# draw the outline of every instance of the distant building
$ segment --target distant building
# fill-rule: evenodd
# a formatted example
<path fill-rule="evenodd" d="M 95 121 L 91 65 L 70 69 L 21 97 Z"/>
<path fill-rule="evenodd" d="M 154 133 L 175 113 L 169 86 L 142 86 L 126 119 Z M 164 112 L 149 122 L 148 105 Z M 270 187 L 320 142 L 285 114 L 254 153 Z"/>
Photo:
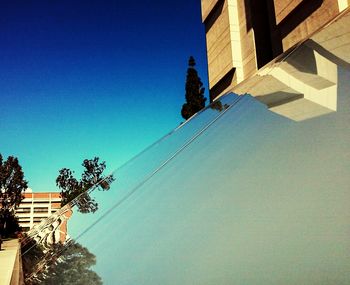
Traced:
<path fill-rule="evenodd" d="M 249 93 L 268 106 L 270 110 L 295 121 L 299 121 L 336 111 L 337 85 L 337 66 L 349 67 L 350 31 L 349 0 L 201 0 L 202 20 L 205 26 L 207 49 L 208 66 L 210 97 L 211 101 L 218 97 L 229 92 L 234 92 L 238 94 Z"/>
<path fill-rule="evenodd" d="M 15 211 L 19 221 L 19 225 L 21 226 L 23 231 L 27 231 L 33 228 L 33 226 L 38 225 L 43 219 L 47 218 L 61 208 L 61 202 L 60 193 L 56 192 L 40 192 L 34 193 L 29 187 L 24 194 L 24 198 L 21 202 L 19 206 Z"/>

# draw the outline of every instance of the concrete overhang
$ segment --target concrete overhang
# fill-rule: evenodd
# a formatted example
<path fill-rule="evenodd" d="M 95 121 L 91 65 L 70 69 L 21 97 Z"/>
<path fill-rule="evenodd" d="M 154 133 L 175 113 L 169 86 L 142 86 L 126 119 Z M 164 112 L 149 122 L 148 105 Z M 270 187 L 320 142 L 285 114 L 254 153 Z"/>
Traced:
<path fill-rule="evenodd" d="M 295 121 L 300 121 L 337 111 L 337 89 L 338 80 L 337 75 L 338 65 L 350 70 L 350 9 L 346 9 L 334 19 L 316 32 L 310 37 L 284 53 L 256 72 L 256 74 L 246 79 L 228 91 L 238 94 L 250 94 L 263 103 L 272 111 Z"/>

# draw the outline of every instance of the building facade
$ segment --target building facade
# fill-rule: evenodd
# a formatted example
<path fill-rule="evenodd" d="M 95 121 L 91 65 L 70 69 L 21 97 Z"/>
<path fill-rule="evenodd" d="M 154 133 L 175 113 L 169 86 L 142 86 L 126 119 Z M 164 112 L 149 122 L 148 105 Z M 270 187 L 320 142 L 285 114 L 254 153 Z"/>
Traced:
<path fill-rule="evenodd" d="M 50 192 L 34 193 L 31 189 L 27 189 L 23 195 L 24 197 L 19 206 L 16 210 L 16 215 L 19 221 L 19 225 L 21 226 L 23 231 L 27 231 L 33 228 L 33 226 L 38 225 L 42 220 L 47 218 L 61 208 L 61 201 L 60 194 L 56 192 Z"/>
<path fill-rule="evenodd" d="M 337 66 L 341 65 L 345 68 L 349 68 L 350 37 L 348 35 L 350 31 L 349 0 L 202 0 L 202 20 L 205 26 L 207 50 L 210 97 L 211 101 L 227 92 L 244 93 L 249 93 L 256 97 L 277 113 L 297 121 L 336 111 Z M 283 104 L 293 102 L 293 106 Z"/>

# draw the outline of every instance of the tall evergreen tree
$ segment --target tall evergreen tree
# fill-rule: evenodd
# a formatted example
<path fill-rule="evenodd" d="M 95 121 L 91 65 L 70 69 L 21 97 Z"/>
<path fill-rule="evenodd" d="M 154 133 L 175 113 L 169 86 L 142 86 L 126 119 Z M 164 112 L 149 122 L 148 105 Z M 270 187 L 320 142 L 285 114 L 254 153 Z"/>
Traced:
<path fill-rule="evenodd" d="M 183 104 L 181 112 L 182 117 L 186 120 L 199 111 L 205 107 L 205 103 L 206 99 L 204 96 L 204 92 L 205 88 L 204 88 L 200 78 L 195 68 L 195 60 L 191 55 L 189 59 L 188 65 L 185 89 L 186 93 L 185 94 L 186 103 Z"/>

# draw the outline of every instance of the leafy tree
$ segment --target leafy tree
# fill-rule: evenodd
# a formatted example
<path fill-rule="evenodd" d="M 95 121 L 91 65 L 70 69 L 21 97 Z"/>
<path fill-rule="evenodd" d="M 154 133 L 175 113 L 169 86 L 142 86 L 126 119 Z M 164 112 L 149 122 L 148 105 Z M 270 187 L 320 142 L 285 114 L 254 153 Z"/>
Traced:
<path fill-rule="evenodd" d="M 51 270 L 49 270 L 48 278 L 43 280 L 42 284 L 54 285 L 55 284 L 67 284 L 86 285 L 90 284 L 93 285 L 97 285 L 102 284 L 102 280 L 98 274 L 89 268 L 96 264 L 96 258 L 89 250 L 78 243 L 73 242 L 72 244 L 68 245 L 66 249 L 62 253 L 62 254 L 54 263 Z"/>
<path fill-rule="evenodd" d="M 57 243 L 49 251 L 45 253 L 39 247 L 34 240 L 29 244 L 33 249 L 23 256 L 23 260 L 24 270 L 26 274 L 26 284 L 37 285 L 35 284 L 52 285 L 60 284 L 93 285 L 98 285 L 103 283 L 99 275 L 90 268 L 96 264 L 96 257 L 89 250 L 73 240 L 70 240 L 67 244 Z M 38 262 L 32 264 L 31 260 L 41 260 Z"/>
<path fill-rule="evenodd" d="M 48 278 L 43 280 L 42 284 L 62 284 L 62 285 L 66 284 L 89 285 L 87 284 L 96 285 L 102 284 L 102 280 L 98 274 L 89 268 L 96 264 L 96 258 L 89 250 L 78 243 L 73 242 L 66 247 L 58 258 L 54 263 L 51 270 L 49 270 Z"/>
<path fill-rule="evenodd" d="M 190 56 L 188 64 L 189 66 L 187 70 L 187 74 L 185 88 L 186 93 L 185 94 L 186 103 L 183 104 L 181 112 L 182 117 L 186 120 L 199 111 L 205 107 L 205 103 L 206 99 L 204 96 L 204 92 L 205 88 L 204 88 L 202 83 L 195 68 L 195 62 L 194 57 Z"/>
<path fill-rule="evenodd" d="M 92 198 L 90 196 L 86 191 L 92 187 L 96 187 L 100 190 L 109 190 L 110 184 L 114 180 L 113 176 L 105 177 L 103 173 L 106 167 L 105 161 L 99 163 L 99 157 L 94 158 L 89 160 L 85 159 L 82 164 L 85 169 L 82 174 L 79 182 L 74 176 L 74 172 L 67 168 L 64 168 L 59 171 L 59 175 L 56 179 L 56 184 L 61 190 L 61 206 L 63 206 L 70 202 L 78 196 L 81 195 L 77 202 L 77 205 L 80 212 L 85 213 L 94 212 L 98 209 L 98 205 L 96 201 Z"/>
<path fill-rule="evenodd" d="M 27 188 L 27 182 L 24 178 L 24 174 L 20 165 L 16 157 L 10 156 L 4 161 L 2 156 L 0 153 L 0 232 L 5 235 L 8 235 L 19 229 L 17 220 L 14 215 L 14 210 L 18 207 L 20 203 L 23 198 L 23 193 Z"/>

